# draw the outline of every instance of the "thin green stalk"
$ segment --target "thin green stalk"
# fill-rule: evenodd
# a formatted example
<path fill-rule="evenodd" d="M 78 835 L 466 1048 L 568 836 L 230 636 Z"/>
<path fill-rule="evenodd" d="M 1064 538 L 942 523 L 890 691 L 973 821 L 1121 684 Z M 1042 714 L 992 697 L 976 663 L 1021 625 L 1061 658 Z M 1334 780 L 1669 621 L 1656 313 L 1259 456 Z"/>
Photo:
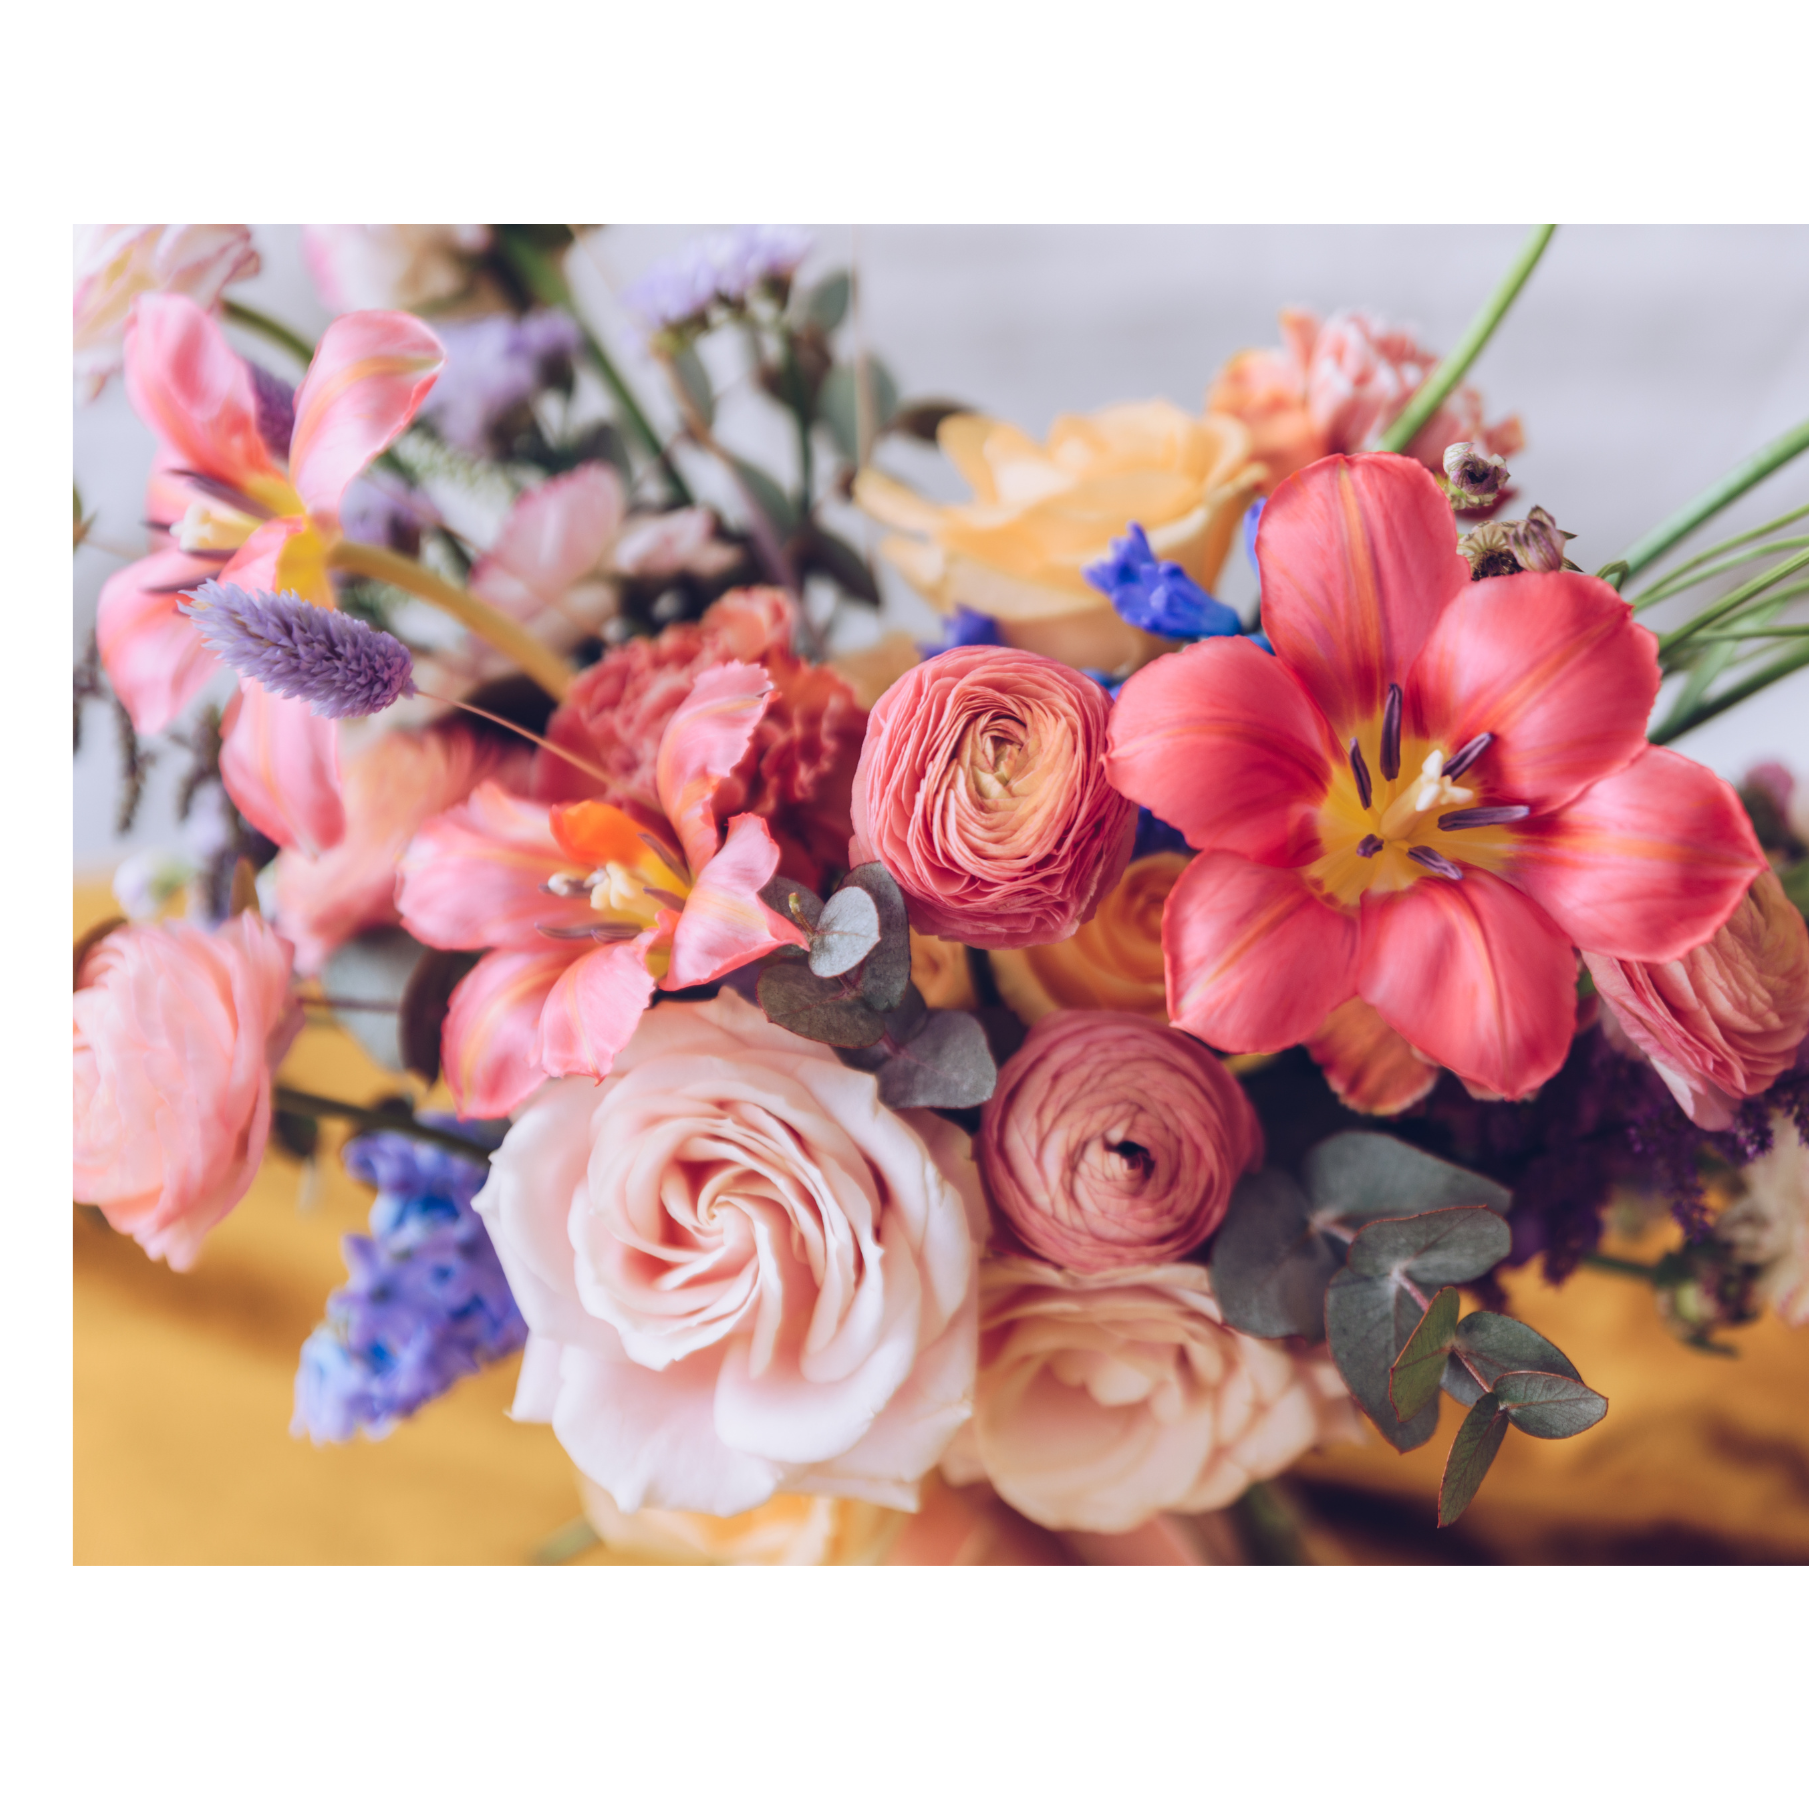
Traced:
<path fill-rule="evenodd" d="M 1452 352 L 1444 358 L 1378 442 L 1382 451 L 1404 452 L 1453 389 L 1457 386 L 1492 336 L 1530 276 L 1555 231 L 1554 224 L 1534 227 L 1516 258 Z"/>
<path fill-rule="evenodd" d="M 1809 448 L 1809 421 L 1804 421 L 1752 455 L 1693 500 L 1647 533 L 1622 555 L 1627 567 L 1622 583 L 1659 560 L 1671 548 L 1773 472 Z"/>
<path fill-rule="evenodd" d="M 440 1127 L 422 1123 L 410 1112 L 395 1108 L 367 1107 L 280 1085 L 274 1089 L 274 1103 L 278 1110 L 307 1116 L 339 1118 L 373 1130 L 393 1130 L 464 1153 L 474 1154 L 487 1160 L 491 1153 L 491 1146 Z"/>
<path fill-rule="evenodd" d="M 1597 1252 L 1586 1252 L 1580 1258 L 1581 1265 L 1649 1282 L 1655 1278 L 1657 1271 L 1656 1266 L 1643 1264 Z"/>
<path fill-rule="evenodd" d="M 1729 593 L 1685 625 L 1659 638 L 1659 651 L 1662 658 L 1699 632 L 1724 621 L 1782 581 L 1809 566 L 1809 550 L 1780 563 Z"/>
<path fill-rule="evenodd" d="M 1649 738 L 1655 743 L 1662 744 L 1676 739 L 1809 664 L 1809 641 L 1804 643 L 1697 708 L 1690 717 L 1674 724 L 1667 723 L 1661 731 L 1653 733 Z"/>
<path fill-rule="evenodd" d="M 1741 642 L 1751 640 L 1809 637 L 1809 625 L 1787 625 L 1779 627 L 1770 627 L 1741 631 L 1702 634 L 1695 639 L 1700 642 Z"/>
<path fill-rule="evenodd" d="M 788 401 L 788 409 L 795 421 L 800 473 L 798 512 L 801 520 L 807 520 L 811 514 L 813 485 L 813 457 L 810 414 L 806 401 L 802 374 L 798 366 L 791 334 L 781 329 L 781 342 L 784 349 L 782 370 Z"/>
<path fill-rule="evenodd" d="M 1635 613 L 1699 585 L 1760 558 L 1809 547 L 1809 535 L 1752 545 L 1740 553 L 1687 575 L 1673 574 L 1651 589 L 1630 600 Z"/>
<path fill-rule="evenodd" d="M 256 334 L 287 351 L 306 368 L 314 356 L 314 345 L 286 326 L 267 315 L 228 297 L 223 303 L 223 315 L 231 323 Z"/>
<path fill-rule="evenodd" d="M 1809 503 L 1805 503 L 1768 522 L 1730 537 L 1705 549 L 1664 576 L 1659 582 L 1668 585 L 1681 576 L 1712 559 L 1735 548 L 1756 540 L 1787 526 L 1809 514 Z"/>

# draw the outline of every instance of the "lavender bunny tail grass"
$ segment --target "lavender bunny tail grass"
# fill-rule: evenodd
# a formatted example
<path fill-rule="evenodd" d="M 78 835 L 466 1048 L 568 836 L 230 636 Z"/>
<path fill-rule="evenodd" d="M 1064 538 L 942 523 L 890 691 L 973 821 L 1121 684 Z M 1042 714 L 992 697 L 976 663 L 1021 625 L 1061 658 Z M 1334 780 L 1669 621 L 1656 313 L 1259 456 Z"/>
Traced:
<path fill-rule="evenodd" d="M 355 617 L 310 603 L 293 592 L 251 594 L 234 585 L 207 579 L 177 606 L 198 624 L 204 643 L 237 672 L 275 694 L 307 701 L 314 715 L 335 718 L 373 715 L 414 691 L 411 654 L 399 640 Z"/>

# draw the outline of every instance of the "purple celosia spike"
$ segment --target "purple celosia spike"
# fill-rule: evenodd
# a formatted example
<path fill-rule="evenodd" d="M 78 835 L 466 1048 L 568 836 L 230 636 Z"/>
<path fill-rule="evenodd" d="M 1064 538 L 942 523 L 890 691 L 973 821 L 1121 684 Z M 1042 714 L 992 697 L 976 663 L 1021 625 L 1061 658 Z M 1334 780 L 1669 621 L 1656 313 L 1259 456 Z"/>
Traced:
<path fill-rule="evenodd" d="M 177 607 L 197 623 L 205 644 L 238 673 L 276 694 L 306 701 L 316 716 L 339 718 L 373 715 L 414 691 L 411 654 L 398 639 L 344 612 L 319 607 L 291 592 L 249 594 L 237 586 L 208 579 Z"/>
<path fill-rule="evenodd" d="M 1430 848 L 1414 845 L 1407 850 L 1409 858 L 1440 877 L 1452 880 L 1463 880 L 1463 870 L 1456 864 Z"/>

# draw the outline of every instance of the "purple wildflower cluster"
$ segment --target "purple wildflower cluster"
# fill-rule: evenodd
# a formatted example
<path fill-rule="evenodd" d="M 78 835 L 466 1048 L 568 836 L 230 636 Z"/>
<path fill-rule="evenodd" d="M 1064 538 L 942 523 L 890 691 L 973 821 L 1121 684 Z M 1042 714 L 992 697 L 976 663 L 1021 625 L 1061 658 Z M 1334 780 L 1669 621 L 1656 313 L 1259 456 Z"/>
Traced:
<path fill-rule="evenodd" d="M 177 606 L 198 623 L 204 643 L 235 671 L 278 695 L 305 700 L 316 716 L 338 718 L 373 715 L 414 691 L 411 656 L 402 641 L 343 612 L 320 607 L 291 592 L 250 594 L 234 585 L 207 579 Z"/>
<path fill-rule="evenodd" d="M 582 348 L 581 331 L 569 315 L 555 310 L 539 310 L 518 319 L 505 314 L 436 324 L 436 332 L 446 350 L 446 363 L 420 414 L 450 444 L 476 457 L 504 455 L 513 421 L 539 389 L 570 387 L 573 362 Z"/>
<path fill-rule="evenodd" d="M 343 1155 L 349 1172 L 379 1188 L 371 1213 L 371 1236 L 350 1235 L 343 1241 L 349 1283 L 329 1296 L 326 1321 L 304 1342 L 296 1380 L 292 1433 L 321 1443 L 347 1441 L 360 1429 L 377 1438 L 460 1380 L 521 1347 L 527 1331 L 482 1220 L 470 1203 L 487 1176 L 479 1161 L 392 1131 L 351 1140 Z M 468 1136 L 481 1127 L 444 1120 Z"/>
<path fill-rule="evenodd" d="M 760 286 L 789 279 L 813 247 L 810 236 L 799 229 L 767 226 L 746 226 L 689 243 L 677 256 L 653 266 L 624 293 L 624 302 L 654 331 L 702 321 L 717 302 L 729 308 L 741 307 Z"/>
<path fill-rule="evenodd" d="M 1141 525 L 1130 523 L 1125 536 L 1112 542 L 1110 557 L 1083 568 L 1082 575 L 1090 585 L 1108 597 L 1122 620 L 1146 632 L 1174 640 L 1189 641 L 1238 634 L 1242 626 L 1236 612 L 1210 595 L 1175 562 L 1158 560 Z"/>
<path fill-rule="evenodd" d="M 289 456 L 295 423 L 294 390 L 289 384 L 254 362 L 245 360 L 253 385 L 259 435 L 273 459 L 286 462 Z"/>

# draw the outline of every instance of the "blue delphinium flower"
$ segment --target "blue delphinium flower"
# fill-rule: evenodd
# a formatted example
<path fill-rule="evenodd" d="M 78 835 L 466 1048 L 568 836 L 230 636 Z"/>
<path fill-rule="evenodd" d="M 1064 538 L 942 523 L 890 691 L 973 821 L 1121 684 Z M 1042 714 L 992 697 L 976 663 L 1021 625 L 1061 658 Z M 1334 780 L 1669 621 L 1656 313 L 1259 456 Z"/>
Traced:
<path fill-rule="evenodd" d="M 392 1131 L 354 1138 L 344 1152 L 349 1173 L 378 1187 L 369 1236 L 349 1235 L 342 1243 L 350 1277 L 327 1301 L 327 1320 L 303 1343 L 291 1432 L 321 1443 L 347 1441 L 360 1429 L 377 1438 L 465 1376 L 521 1347 L 527 1331 L 484 1225 L 470 1203 L 487 1176 L 479 1160 Z M 487 1127 L 447 1119 L 465 1135 L 483 1138 Z"/>
<path fill-rule="evenodd" d="M 958 606 L 946 620 L 942 640 L 932 643 L 919 643 L 919 650 L 926 659 L 959 647 L 978 645 L 1000 646 L 1005 644 L 997 619 L 965 606 Z"/>
<path fill-rule="evenodd" d="M 1116 612 L 1130 625 L 1168 639 L 1191 641 L 1240 633 L 1239 615 L 1195 583 L 1177 563 L 1157 559 L 1140 524 L 1131 523 L 1125 536 L 1112 542 L 1110 557 L 1083 568 L 1082 577 L 1110 599 Z"/>

